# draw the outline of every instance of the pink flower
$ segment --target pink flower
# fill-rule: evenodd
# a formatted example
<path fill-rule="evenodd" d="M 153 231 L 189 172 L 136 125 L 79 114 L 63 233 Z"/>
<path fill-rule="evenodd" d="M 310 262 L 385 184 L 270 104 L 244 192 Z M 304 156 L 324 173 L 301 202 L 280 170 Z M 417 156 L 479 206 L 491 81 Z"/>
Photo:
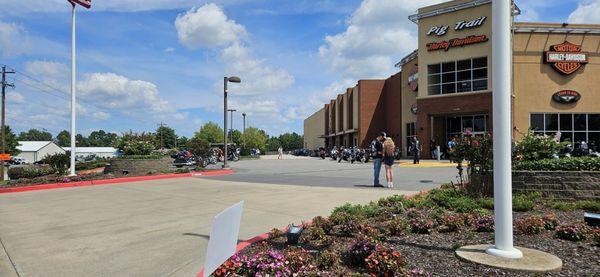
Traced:
<path fill-rule="evenodd" d="M 465 132 L 465 135 L 469 136 L 471 133 L 471 132 L 468 128 Z"/>
<path fill-rule="evenodd" d="M 473 140 L 472 144 L 474 145 L 472 146 L 479 146 L 479 142 L 477 140 Z"/>

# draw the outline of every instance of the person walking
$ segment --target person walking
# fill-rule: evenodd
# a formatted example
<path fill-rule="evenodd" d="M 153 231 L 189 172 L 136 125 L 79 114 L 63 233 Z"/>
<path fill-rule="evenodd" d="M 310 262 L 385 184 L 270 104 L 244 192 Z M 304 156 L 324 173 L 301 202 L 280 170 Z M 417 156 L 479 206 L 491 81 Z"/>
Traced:
<path fill-rule="evenodd" d="M 379 179 L 380 172 L 383 155 L 383 145 L 382 143 L 386 136 L 386 132 L 381 132 L 376 139 L 374 146 L 373 158 L 374 168 L 374 187 L 382 187 L 384 186 L 380 184 Z"/>
<path fill-rule="evenodd" d="M 438 155 L 438 145 L 435 139 L 433 137 L 430 141 L 430 151 L 432 158 L 433 159 L 437 159 Z"/>
<path fill-rule="evenodd" d="M 395 161 L 395 145 L 392 139 L 388 137 L 384 140 L 383 145 L 383 162 L 385 166 L 387 185 L 388 188 L 393 188 L 393 175 L 392 166 L 394 165 Z"/>
<path fill-rule="evenodd" d="M 282 159 L 283 151 L 282 147 L 280 146 L 278 149 L 278 159 L 277 157 L 278 161 L 280 159 Z"/>
<path fill-rule="evenodd" d="M 420 154 L 422 150 L 422 148 L 420 142 L 416 136 L 414 136 L 409 150 L 413 155 L 413 164 L 419 164 L 420 162 Z"/>

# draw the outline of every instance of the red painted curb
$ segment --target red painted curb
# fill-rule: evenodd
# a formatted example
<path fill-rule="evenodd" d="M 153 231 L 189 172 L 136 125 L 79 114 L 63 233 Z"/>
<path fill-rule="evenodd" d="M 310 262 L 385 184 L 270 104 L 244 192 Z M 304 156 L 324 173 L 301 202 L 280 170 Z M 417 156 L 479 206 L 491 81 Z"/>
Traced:
<path fill-rule="evenodd" d="M 168 179 L 205 176 L 217 176 L 235 173 L 231 170 L 216 170 L 214 171 L 197 172 L 178 174 L 168 174 L 148 176 L 144 176 L 128 177 L 109 179 L 84 181 L 61 183 L 44 184 L 27 186 L 6 188 L 0 188 L 0 194 L 7 193 L 12 193 L 30 191 L 45 190 L 61 188 L 78 187 L 100 185 L 104 185 L 134 182 L 153 180 Z"/>

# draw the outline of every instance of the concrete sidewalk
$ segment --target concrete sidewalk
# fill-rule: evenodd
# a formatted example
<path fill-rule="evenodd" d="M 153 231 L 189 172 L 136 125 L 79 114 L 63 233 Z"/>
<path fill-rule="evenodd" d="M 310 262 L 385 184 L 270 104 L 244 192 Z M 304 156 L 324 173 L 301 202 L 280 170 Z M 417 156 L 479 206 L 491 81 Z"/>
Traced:
<path fill-rule="evenodd" d="M 184 178 L 180 179 L 149 181 L 115 185 L 73 188 L 6 194 L 0 196 L 0 238 L 6 250 L 0 249 L 0 276 L 23 276 L 195 276 L 202 266 L 210 231 L 211 218 L 223 209 L 241 200 L 246 202 L 240 234 L 240 239 L 247 239 L 277 227 L 308 220 L 317 215 L 328 215 L 333 208 L 346 202 L 365 203 L 389 195 L 416 192 L 367 188 L 337 188 L 228 182 L 201 178 Z"/>

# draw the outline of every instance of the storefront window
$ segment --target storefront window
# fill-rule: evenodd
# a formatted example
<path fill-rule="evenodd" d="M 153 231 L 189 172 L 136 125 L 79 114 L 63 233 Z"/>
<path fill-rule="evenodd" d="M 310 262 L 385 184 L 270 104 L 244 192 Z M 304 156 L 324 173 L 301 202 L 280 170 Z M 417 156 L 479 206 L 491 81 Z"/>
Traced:
<path fill-rule="evenodd" d="M 488 78 L 487 57 L 480 58 L 470 59 L 428 65 L 428 94 L 431 95 L 446 94 L 460 92 L 469 92 L 487 90 L 488 88 Z"/>
<path fill-rule="evenodd" d="M 553 136 L 559 131 L 561 135 L 560 140 L 564 142 L 570 142 L 576 144 L 586 141 L 591 149 L 599 150 L 600 142 L 600 114 L 596 114 L 548 113 L 532 113 L 530 119 L 530 128 L 537 134 L 543 134 Z"/>
<path fill-rule="evenodd" d="M 447 117 L 446 119 L 447 137 L 456 136 L 460 135 L 468 131 L 469 132 L 475 135 L 485 133 L 487 130 L 487 115 L 476 115 L 474 116 L 465 116 Z"/>

